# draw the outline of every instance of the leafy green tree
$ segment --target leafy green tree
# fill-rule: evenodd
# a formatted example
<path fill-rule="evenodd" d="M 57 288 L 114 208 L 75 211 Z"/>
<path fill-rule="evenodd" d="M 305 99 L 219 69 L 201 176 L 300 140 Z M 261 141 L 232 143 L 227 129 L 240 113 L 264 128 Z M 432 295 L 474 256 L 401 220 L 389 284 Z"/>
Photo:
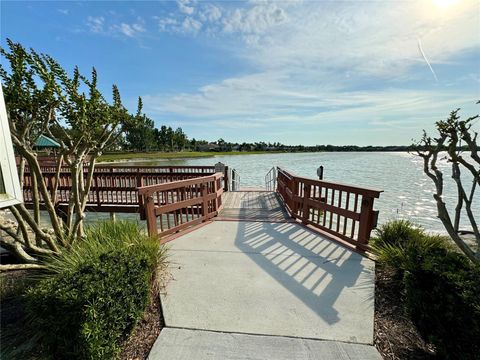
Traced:
<path fill-rule="evenodd" d="M 167 127 L 164 125 L 162 125 L 160 129 L 161 130 L 156 129 L 155 134 L 155 136 L 158 148 L 162 151 L 166 151 L 166 150 L 168 143 L 167 134 L 166 136 L 167 131 Z"/>
<path fill-rule="evenodd" d="M 138 108 L 136 116 L 136 120 L 134 124 L 131 128 L 127 128 L 126 131 L 125 139 L 127 146 L 130 150 L 143 151 L 149 151 L 157 149 L 158 147 L 156 140 L 155 133 L 154 121 L 146 116 L 145 114 L 142 114 L 142 110 L 143 104 L 140 97 L 138 100 Z"/>
<path fill-rule="evenodd" d="M 179 151 L 183 151 L 186 145 L 187 145 L 188 139 L 186 135 L 183 131 L 181 127 L 180 127 L 176 129 L 173 135 L 174 139 L 174 143 L 177 150 Z"/>
<path fill-rule="evenodd" d="M 221 151 L 224 151 L 226 143 L 224 139 L 222 138 L 221 138 L 217 140 L 217 145 L 219 146 L 219 150 Z"/>
<path fill-rule="evenodd" d="M 197 151 L 197 140 L 194 138 L 193 137 L 190 141 L 190 146 L 192 150 L 193 151 Z"/>
<path fill-rule="evenodd" d="M 0 224 L 0 229 L 6 232 L 11 237 L 0 237 L 0 245 L 9 250 L 25 262 L 35 263 L 38 255 L 57 253 L 70 246 L 83 235 L 83 223 L 89 190 L 91 186 L 96 159 L 110 146 L 115 143 L 124 129 L 133 125 L 138 120 L 129 114 L 121 102 L 120 93 L 115 85 L 112 89 L 113 103 L 108 103 L 97 88 L 97 74 L 94 68 L 89 79 L 75 68 L 72 77 L 50 56 L 27 50 L 20 44 L 7 39 L 8 50 L 0 48 L 0 53 L 9 68 L 0 65 L 0 72 L 13 144 L 16 152 L 21 157 L 19 173 L 22 180 L 25 166 L 29 168 L 32 180 L 33 216 L 22 203 L 9 208 L 18 222 L 18 229 L 8 224 Z M 60 155 L 53 188 L 48 190 L 34 147 L 36 141 L 41 134 L 51 137 L 60 144 Z M 70 169 L 72 181 L 72 185 L 69 195 L 68 208 L 64 218 L 60 217 L 56 207 L 56 201 L 60 172 L 65 166 Z M 40 224 L 40 203 L 45 206 L 53 231 L 47 230 Z M 34 234 L 35 242 L 29 236 L 30 230 Z"/>
<path fill-rule="evenodd" d="M 166 135 L 167 147 L 168 151 L 173 151 L 174 149 L 174 132 L 172 128 L 171 127 L 167 127 L 166 130 Z"/>

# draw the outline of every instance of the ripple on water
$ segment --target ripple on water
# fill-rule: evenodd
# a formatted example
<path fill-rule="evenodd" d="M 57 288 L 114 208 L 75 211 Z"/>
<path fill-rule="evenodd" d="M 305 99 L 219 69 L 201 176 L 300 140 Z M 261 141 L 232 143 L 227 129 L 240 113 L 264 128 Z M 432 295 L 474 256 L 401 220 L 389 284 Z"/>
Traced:
<path fill-rule="evenodd" d="M 384 190 L 379 199 L 375 201 L 375 208 L 380 211 L 379 222 L 387 221 L 393 217 L 409 218 L 430 231 L 444 231 L 441 223 L 436 217 L 436 202 L 430 197 L 434 192 L 433 182 L 423 174 L 423 160 L 409 153 L 394 153 L 378 152 L 366 153 L 354 152 L 344 153 L 317 153 L 268 154 L 256 155 L 234 156 L 218 156 L 213 158 L 193 159 L 180 159 L 169 163 L 164 161 L 157 163 L 163 165 L 212 165 L 220 161 L 237 170 L 240 174 L 242 187 L 265 186 L 264 176 L 274 166 L 279 166 L 288 169 L 301 176 L 316 178 L 316 170 L 320 165 L 324 165 L 324 176 L 325 180 L 375 188 Z M 449 204 L 454 203 L 456 196 L 455 185 L 449 175 L 450 165 L 443 159 L 438 162 L 439 168 L 445 171 L 445 182 L 444 197 Z M 474 213 L 480 214 L 480 204 L 478 200 L 473 206 Z M 468 224 L 464 219 L 461 227 L 466 228 Z M 425 202 L 419 204 L 419 198 Z"/>

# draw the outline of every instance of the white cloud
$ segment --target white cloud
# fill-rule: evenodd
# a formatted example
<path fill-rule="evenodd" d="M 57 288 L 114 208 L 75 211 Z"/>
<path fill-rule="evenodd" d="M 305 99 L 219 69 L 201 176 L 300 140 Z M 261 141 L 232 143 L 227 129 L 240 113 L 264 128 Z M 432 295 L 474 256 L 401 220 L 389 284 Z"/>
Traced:
<path fill-rule="evenodd" d="M 202 29 L 208 34 L 226 34 L 231 35 L 238 34 L 242 34 L 243 40 L 247 43 L 256 43 L 257 39 L 257 34 L 261 34 L 283 23 L 288 19 L 284 9 L 273 3 L 268 2 L 248 3 L 246 8 L 241 7 L 227 8 L 207 3 L 199 3 L 197 8 L 192 7 L 193 2 L 188 0 L 181 0 L 177 2 L 179 12 L 172 13 L 165 17 L 154 17 L 158 22 L 159 30 L 163 32 L 181 33 L 188 34 L 186 33 L 196 34 Z"/>
<path fill-rule="evenodd" d="M 219 21 L 222 16 L 222 12 L 219 7 L 216 6 L 211 4 L 207 4 L 204 9 L 202 9 L 199 15 L 199 17 L 202 22 L 207 22 L 205 21 L 211 22 L 213 23 Z"/>
<path fill-rule="evenodd" d="M 275 67 L 283 68 L 291 66 L 299 66 L 307 69 L 319 67 L 343 68 L 353 72 L 393 77 L 401 73 L 409 66 L 423 61 L 417 45 L 419 37 L 432 64 L 443 61 L 459 51 L 478 45 L 479 13 L 474 11 L 476 7 L 475 2 L 464 2 L 462 7 L 451 11 L 447 17 L 441 14 L 431 14 L 435 11 L 427 1 L 409 2 L 379 2 L 339 3 L 334 6 L 329 3 L 310 3 L 289 9 L 289 16 L 293 20 L 282 26 L 277 27 L 274 32 L 261 35 L 256 48 L 246 51 L 244 55 L 260 65 L 270 68 Z"/>
<path fill-rule="evenodd" d="M 105 18 L 102 16 L 95 17 L 91 16 L 88 16 L 87 21 L 86 23 L 89 30 L 94 33 L 102 33 L 104 30 L 104 26 Z"/>
<path fill-rule="evenodd" d="M 57 9 L 58 12 L 64 15 L 68 15 L 69 14 L 69 10 L 67 9 Z"/>
<path fill-rule="evenodd" d="M 122 24 L 114 25 L 112 26 L 112 30 L 115 31 L 119 32 L 129 37 L 134 37 L 138 35 L 140 33 L 145 32 L 145 29 L 142 24 L 136 23 L 130 24 L 124 23 L 120 23 Z"/>
<path fill-rule="evenodd" d="M 223 19 L 223 30 L 228 33 L 237 32 L 250 34 L 255 33 L 261 33 L 277 25 L 284 23 L 287 19 L 284 9 L 272 3 L 260 3 L 260 4 L 248 9 L 244 9 L 240 8 L 236 9 L 226 17 Z"/>
<path fill-rule="evenodd" d="M 150 112 L 159 114 L 172 113 L 182 116 L 211 120 L 226 119 L 233 121 L 240 121 L 253 125 L 260 123 L 274 123 L 295 122 L 299 124 L 318 124 L 343 121 L 371 121 L 372 114 L 381 119 L 409 114 L 410 117 L 440 109 L 447 109 L 475 102 L 474 95 L 455 92 L 439 92 L 431 90 L 421 90 L 399 89 L 346 91 L 335 83 L 333 77 L 320 85 L 311 81 L 304 84 L 291 82 L 288 73 L 268 72 L 227 79 L 219 83 L 203 86 L 195 94 L 188 94 L 144 96 L 144 103 Z"/>
<path fill-rule="evenodd" d="M 117 35 L 121 35 L 126 36 L 132 38 L 136 37 L 142 33 L 146 32 L 145 21 L 141 17 L 137 17 L 136 21 L 129 23 L 126 22 L 114 23 L 110 18 L 108 22 L 103 16 L 94 17 L 89 15 L 86 22 L 88 30 L 93 33 L 112 36 Z"/>
<path fill-rule="evenodd" d="M 182 28 L 183 32 L 188 33 L 197 33 L 202 27 L 202 23 L 198 21 L 192 17 L 186 17 L 183 22 L 182 24 Z"/>
<path fill-rule="evenodd" d="M 178 0 L 177 3 L 178 7 L 180 11 L 181 12 L 188 15 L 192 15 L 195 9 L 192 5 L 191 7 L 192 1 L 188 0 Z"/>
<path fill-rule="evenodd" d="M 164 18 L 154 17 L 158 23 L 158 27 L 159 31 L 164 32 L 176 33 L 183 34 L 191 34 L 195 35 L 200 31 L 203 25 L 201 22 L 192 17 L 188 16 L 183 18 L 183 20 L 176 19 L 171 17 Z"/>
<path fill-rule="evenodd" d="M 437 11 L 429 1 L 369 2 L 283 2 L 277 3 L 261 2 L 233 7 L 214 6 L 219 10 L 206 10 L 208 6 L 200 3 L 194 16 L 164 19 L 164 31 L 181 31 L 186 18 L 199 21 L 193 33 L 213 31 L 226 42 L 224 50 L 244 61 L 253 72 L 248 75 L 232 77 L 203 86 L 190 93 L 149 95 L 144 97 L 145 105 L 151 112 L 172 114 L 183 118 L 200 119 L 205 123 L 215 125 L 238 122 L 250 126 L 268 126 L 279 123 L 317 125 L 338 122 L 359 122 L 378 129 L 422 127 L 443 116 L 454 107 L 473 103 L 480 91 L 451 86 L 451 80 L 442 80 L 442 71 L 438 72 L 439 82 L 435 83 L 417 47 L 420 38 L 433 66 L 451 66 L 452 56 L 474 49 L 479 50 L 480 16 L 476 2 L 467 0 L 446 12 Z M 468 68 L 463 76 L 473 84 L 472 69 Z M 411 69 L 423 67 L 425 71 L 412 74 Z M 403 119 L 410 119 L 402 124 Z"/>
<path fill-rule="evenodd" d="M 172 27 L 176 27 L 178 26 L 178 22 L 176 19 L 170 18 L 164 18 L 154 17 L 158 22 L 158 26 L 160 31 L 162 32 L 166 32 L 170 30 Z"/>

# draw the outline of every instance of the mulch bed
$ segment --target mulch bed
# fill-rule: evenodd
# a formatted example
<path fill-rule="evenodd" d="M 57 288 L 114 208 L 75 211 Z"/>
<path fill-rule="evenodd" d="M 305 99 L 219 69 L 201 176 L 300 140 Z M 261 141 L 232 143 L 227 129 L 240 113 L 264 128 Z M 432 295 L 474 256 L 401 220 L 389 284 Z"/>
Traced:
<path fill-rule="evenodd" d="M 26 275 L 28 271 L 22 270 L 11 271 L 0 274 L 1 278 L 1 286 L 2 286 L 0 298 L 0 327 L 2 332 L 9 328 L 13 328 L 23 319 L 24 313 L 24 308 L 20 295 L 22 293 Z"/>
<path fill-rule="evenodd" d="M 159 292 L 157 286 L 153 286 L 151 290 L 151 301 L 146 310 L 142 319 L 137 324 L 132 333 L 126 341 L 120 354 L 118 360 L 143 360 L 147 358 L 161 330 L 164 326 L 164 321 Z M 156 278 L 153 283 L 156 284 Z"/>
<path fill-rule="evenodd" d="M 385 360 L 396 360 L 403 359 L 408 360 L 435 359 L 434 347 L 423 340 L 405 310 L 401 290 L 400 282 L 394 279 L 392 272 L 377 266 L 376 270 L 375 309 L 374 344 Z"/>

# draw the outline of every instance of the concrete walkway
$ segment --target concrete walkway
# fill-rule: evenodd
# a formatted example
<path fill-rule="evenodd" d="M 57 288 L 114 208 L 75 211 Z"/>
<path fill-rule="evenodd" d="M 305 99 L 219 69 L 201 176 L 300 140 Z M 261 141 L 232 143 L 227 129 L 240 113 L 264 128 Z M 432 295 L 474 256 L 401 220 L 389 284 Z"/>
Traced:
<path fill-rule="evenodd" d="M 161 333 L 150 354 L 149 360 L 173 359 L 382 359 L 373 345 L 374 279 L 374 263 L 358 254 L 296 223 L 286 222 L 244 221 L 216 221 L 169 242 L 172 278 L 161 297 L 166 327 Z"/>
<path fill-rule="evenodd" d="M 172 360 L 223 360 L 227 359 L 244 360 L 310 360 L 314 359 L 329 360 L 349 360 L 354 359 L 371 360 L 378 360 L 382 359 L 374 347 L 366 345 L 354 344 L 331 341 L 325 341 L 283 337 L 237 334 L 185 329 L 167 328 L 163 329 L 150 354 L 149 360 L 167 359 Z"/>

